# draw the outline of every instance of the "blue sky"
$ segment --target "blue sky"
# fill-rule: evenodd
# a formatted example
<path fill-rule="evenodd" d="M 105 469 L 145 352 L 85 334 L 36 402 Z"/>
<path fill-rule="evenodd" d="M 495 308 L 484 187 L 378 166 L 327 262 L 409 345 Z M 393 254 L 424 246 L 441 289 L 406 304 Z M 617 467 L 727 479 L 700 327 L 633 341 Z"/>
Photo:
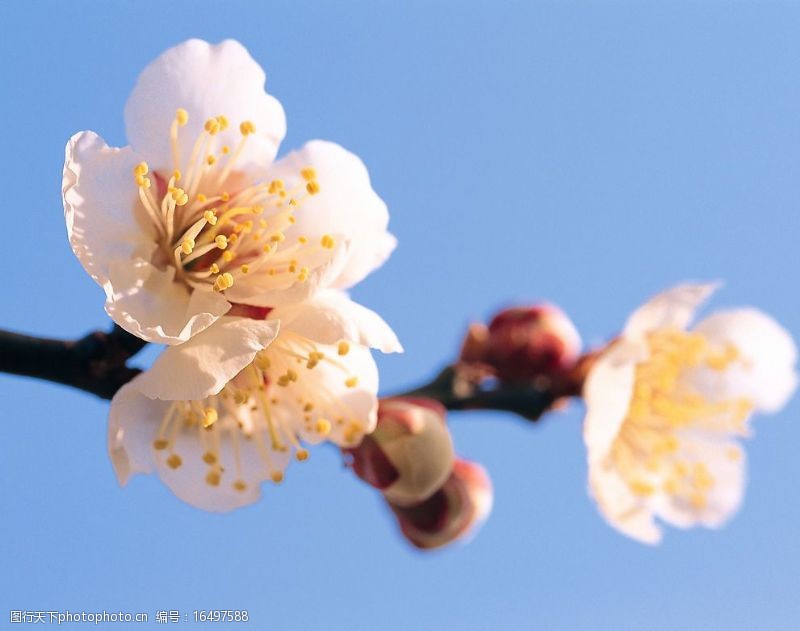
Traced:
<path fill-rule="evenodd" d="M 390 210 L 400 246 L 387 265 L 355 290 L 354 297 L 382 313 L 404 341 L 406 355 L 379 358 L 384 393 L 421 381 L 454 354 L 464 325 L 514 301 L 548 299 L 563 306 L 590 344 L 615 334 L 633 307 L 659 289 L 685 279 L 724 279 L 716 306 L 757 304 L 800 335 L 799 251 L 800 163 L 800 5 L 763 2 L 305 2 L 39 2 L 0 5 L 0 60 L 5 259 L 0 327 L 70 337 L 107 324 L 100 290 L 81 269 L 66 244 L 59 183 L 65 142 L 76 130 L 95 129 L 111 143 L 125 144 L 122 107 L 141 67 L 164 49 L 188 37 L 240 39 L 267 71 L 269 90 L 283 102 L 290 123 L 285 150 L 314 137 L 335 140 L 362 156 Z M 495 512 L 471 544 L 424 556 L 404 545 L 375 494 L 344 471 L 334 450 L 319 449 L 258 504 L 226 516 L 204 514 L 179 502 L 154 478 L 139 478 L 120 491 L 105 452 L 106 403 L 57 386 L 0 375 L 3 410 L 0 434 L 2 533 L 0 540 L 0 616 L 13 609 L 154 611 L 247 608 L 256 629 L 504 629 L 793 629 L 798 625 L 800 430 L 797 399 L 780 415 L 761 419 L 749 447 L 750 483 L 743 511 L 722 531 L 669 532 L 661 548 L 642 547 L 605 526 L 586 494 L 580 403 L 534 427 L 501 414 L 451 415 L 458 451 L 487 465 L 495 485 Z"/>

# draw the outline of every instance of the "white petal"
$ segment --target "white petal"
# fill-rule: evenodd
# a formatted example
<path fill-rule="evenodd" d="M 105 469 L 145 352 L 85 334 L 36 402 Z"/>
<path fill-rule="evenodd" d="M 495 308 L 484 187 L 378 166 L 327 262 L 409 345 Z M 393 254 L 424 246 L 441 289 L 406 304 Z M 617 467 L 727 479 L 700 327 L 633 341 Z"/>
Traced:
<path fill-rule="evenodd" d="M 109 281 L 105 284 L 106 298 L 105 309 L 109 316 L 123 328 L 132 334 L 151 342 L 167 344 L 180 344 L 209 326 L 230 309 L 230 303 L 217 292 L 197 290 L 191 292 L 181 283 L 174 282 L 175 268 L 169 267 L 162 271 L 142 259 L 111 262 L 109 269 Z"/>
<path fill-rule="evenodd" d="M 221 391 L 227 383 L 254 360 L 256 354 L 268 346 L 278 334 L 279 325 L 276 320 L 262 321 L 245 318 L 223 317 L 213 326 L 201 332 L 182 344 L 169 347 L 159 356 L 150 369 L 139 377 L 139 390 L 148 398 L 170 400 L 199 400 Z"/>
<path fill-rule="evenodd" d="M 260 484 L 276 470 L 281 471 L 289 457 L 282 455 L 283 462 L 273 462 L 274 467 L 268 467 L 258 452 L 257 442 L 238 436 L 240 470 L 237 470 L 232 431 L 219 431 L 219 458 L 225 467 L 220 484 L 212 487 L 205 480 L 210 467 L 202 460 L 207 448 L 200 437 L 200 431 L 209 437 L 208 431 L 194 427 L 181 427 L 175 436 L 172 452 L 181 456 L 181 466 L 176 469 L 167 466 L 168 450 L 154 450 L 153 443 L 158 434 L 160 424 L 169 406 L 169 402 L 149 399 L 139 391 L 141 375 L 122 388 L 112 400 L 109 422 L 108 447 L 119 482 L 124 485 L 132 475 L 156 471 L 161 479 L 177 497 L 195 507 L 210 511 L 228 511 L 257 501 L 261 495 Z M 238 490 L 232 485 L 237 479 L 246 481 L 246 490 Z M 230 428 L 233 420 L 222 416 L 216 425 L 226 423 Z"/>
<path fill-rule="evenodd" d="M 87 131 L 74 135 L 66 146 L 62 188 L 65 217 L 70 243 L 75 254 L 90 276 L 102 286 L 109 280 L 109 264 L 115 260 L 127 260 L 139 256 L 148 258 L 157 246 L 152 229 L 145 222 L 137 223 L 134 210 L 137 206 L 137 189 L 133 177 L 133 168 L 142 160 L 129 148 L 111 148 L 94 132 Z"/>
<path fill-rule="evenodd" d="M 587 448 L 589 460 L 594 461 L 605 458 L 627 415 L 633 391 L 636 363 L 643 360 L 647 355 L 646 347 L 633 341 L 619 340 L 611 345 L 600 357 L 591 369 L 584 386 L 583 396 L 587 411 L 583 429 L 584 442 Z"/>
<path fill-rule="evenodd" d="M 662 530 L 655 522 L 653 510 L 648 500 L 634 495 L 628 486 L 613 467 L 602 461 L 589 461 L 589 487 L 601 513 L 611 526 L 628 536 L 647 544 L 658 544 L 662 537 Z"/>
<path fill-rule="evenodd" d="M 280 320 L 283 327 L 321 344 L 334 344 L 342 340 L 352 341 L 371 348 L 376 348 L 385 353 L 402 352 L 402 348 L 396 336 L 387 323 L 375 312 L 353 301 L 343 292 L 335 290 L 327 290 L 316 295 L 304 302 L 274 309 L 270 316 Z"/>
<path fill-rule="evenodd" d="M 396 240 L 387 231 L 389 215 L 385 203 L 372 189 L 367 169 L 358 157 L 336 144 L 323 141 L 313 141 L 276 162 L 269 177 L 282 179 L 290 189 L 298 180 L 299 170 L 309 166 L 314 168 L 321 188 L 319 193 L 305 200 L 296 212 L 297 222 L 286 235 L 304 235 L 314 240 L 326 234 L 341 234 L 352 243 L 347 262 L 333 286 L 341 288 L 349 287 L 357 283 L 386 260 L 396 245 Z"/>
<path fill-rule="evenodd" d="M 700 306 L 718 287 L 714 284 L 687 284 L 677 286 L 658 294 L 635 311 L 627 321 L 624 331 L 624 336 L 640 336 L 652 331 L 664 328 L 672 328 L 685 329 L 691 321 L 695 312 Z"/>
<path fill-rule="evenodd" d="M 680 438 L 681 448 L 676 458 L 691 462 L 702 462 L 714 480 L 713 486 L 708 490 L 705 505 L 701 507 L 694 507 L 685 497 L 660 494 L 658 498 L 656 512 L 659 518 L 677 527 L 688 528 L 699 524 L 711 528 L 719 528 L 739 510 L 744 494 L 746 463 L 744 451 L 734 441 L 720 440 L 696 433 L 684 433 Z"/>
<path fill-rule="evenodd" d="M 712 386 L 719 397 L 746 397 L 753 401 L 758 409 L 765 412 L 776 412 L 786 404 L 797 388 L 798 378 L 796 370 L 797 348 L 792 337 L 784 328 L 768 315 L 755 309 L 740 309 L 715 313 L 695 326 L 696 331 L 703 334 L 709 341 L 723 345 L 730 344 L 737 348 L 745 363 L 734 363 L 728 370 L 707 374 L 706 386 Z"/>
<path fill-rule="evenodd" d="M 265 73 L 240 43 L 229 39 L 215 46 L 199 39 L 191 39 L 164 52 L 143 70 L 125 108 L 126 132 L 131 145 L 148 161 L 153 169 L 172 169 L 169 129 L 178 108 L 183 108 L 189 113 L 189 122 L 179 133 L 182 160 L 188 157 L 206 119 L 224 114 L 230 121 L 230 128 L 216 135 L 217 143 L 235 148 L 240 139 L 239 124 L 247 119 L 255 124 L 256 133 L 249 137 L 237 164 L 243 167 L 247 165 L 270 165 L 286 132 L 285 114 L 279 102 L 264 91 Z"/>

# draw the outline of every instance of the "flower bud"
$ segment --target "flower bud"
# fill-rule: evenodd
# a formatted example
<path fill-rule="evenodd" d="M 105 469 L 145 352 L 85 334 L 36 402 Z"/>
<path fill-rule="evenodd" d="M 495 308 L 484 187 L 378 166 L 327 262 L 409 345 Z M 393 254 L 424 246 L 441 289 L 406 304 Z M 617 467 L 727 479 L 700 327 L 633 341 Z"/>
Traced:
<path fill-rule="evenodd" d="M 435 401 L 426 399 L 394 398 L 381 400 L 379 407 L 376 429 L 364 438 L 359 446 L 345 451 L 352 457 L 352 465 L 355 472 L 362 480 L 382 491 L 387 500 L 399 506 L 413 505 L 428 498 L 445 482 L 453 467 L 454 457 L 453 443 L 445 422 L 445 408 Z"/>
<path fill-rule="evenodd" d="M 537 377 L 563 372 L 573 366 L 580 353 L 581 339 L 572 322 L 558 307 L 542 304 L 525 307 L 508 308 L 495 315 L 488 327 L 484 361 L 495 369 L 498 379 L 508 382 L 529 382 Z"/>
<path fill-rule="evenodd" d="M 398 520 L 401 531 L 408 541 L 420 549 L 432 549 L 441 547 L 473 534 L 489 514 L 492 505 L 493 493 L 490 480 L 484 468 L 476 463 L 458 459 L 455 463 L 451 475 L 442 487 L 428 499 L 418 505 L 409 507 L 398 506 L 390 502 L 390 506 Z"/>

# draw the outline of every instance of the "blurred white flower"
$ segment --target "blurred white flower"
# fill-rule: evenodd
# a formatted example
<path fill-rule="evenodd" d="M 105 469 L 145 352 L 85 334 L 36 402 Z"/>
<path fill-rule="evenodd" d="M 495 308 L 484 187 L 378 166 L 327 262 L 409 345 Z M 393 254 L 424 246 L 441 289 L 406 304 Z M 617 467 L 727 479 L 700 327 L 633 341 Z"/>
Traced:
<path fill-rule="evenodd" d="M 279 483 L 292 456 L 301 461 L 309 457 L 305 445 L 327 440 L 343 448 L 353 447 L 376 426 L 378 374 L 368 347 L 395 348 L 399 345 L 391 330 L 376 314 L 350 301 L 339 292 L 328 290 L 300 304 L 263 311 L 259 320 L 254 309 L 244 317 L 223 316 L 218 323 L 181 344 L 168 347 L 150 368 L 122 388 L 112 400 L 109 427 L 109 452 L 119 481 L 124 485 L 133 474 L 156 472 L 178 497 L 204 510 L 225 511 L 257 501 L 262 480 Z"/>
<path fill-rule="evenodd" d="M 736 438 L 749 434 L 748 422 L 753 411 L 775 412 L 785 405 L 797 386 L 797 349 L 790 335 L 770 317 L 752 308 L 717 312 L 687 331 L 696 309 L 715 289 L 709 285 L 683 285 L 661 293 L 633 313 L 622 334 L 600 356 L 588 375 L 584 390 L 587 412 L 583 434 L 588 451 L 589 487 L 608 523 L 627 535 L 647 543 L 659 543 L 662 533 L 654 518 L 682 528 L 695 526 L 718 527 L 734 514 L 741 502 L 745 480 L 745 456 Z"/>
<path fill-rule="evenodd" d="M 62 191 L 68 232 L 73 251 L 92 278 L 105 290 L 107 313 L 130 333 L 152 342 L 178 344 L 201 332 L 230 310 L 232 303 L 272 307 L 298 302 L 325 288 L 348 288 L 382 264 L 396 244 L 387 230 L 387 207 L 372 189 L 367 171 L 360 159 L 333 143 L 315 141 L 273 163 L 287 124 L 280 103 L 264 91 L 265 74 L 240 43 L 229 40 L 216 45 L 191 39 L 163 53 L 143 71 L 124 111 L 129 147 L 111 148 L 94 132 L 77 133 L 67 144 Z"/>

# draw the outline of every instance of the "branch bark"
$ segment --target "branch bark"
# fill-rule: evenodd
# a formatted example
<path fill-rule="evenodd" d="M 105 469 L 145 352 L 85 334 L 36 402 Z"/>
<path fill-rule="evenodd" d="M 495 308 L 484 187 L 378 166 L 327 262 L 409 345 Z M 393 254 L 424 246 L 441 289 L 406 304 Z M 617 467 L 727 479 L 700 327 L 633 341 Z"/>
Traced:
<path fill-rule="evenodd" d="M 497 383 L 487 389 L 460 381 L 457 368 L 449 365 L 429 383 L 414 389 L 394 395 L 400 397 L 422 397 L 437 400 L 449 410 L 497 410 L 515 413 L 529 421 L 537 421 L 560 397 L 574 394 L 571 392 L 556 392 L 556 388 L 538 388 L 532 385 L 522 385 Z"/>
<path fill-rule="evenodd" d="M 140 370 L 126 366 L 127 361 L 148 343 L 115 326 L 110 332 L 95 331 L 77 340 L 64 340 L 35 337 L 0 330 L 0 372 L 32 377 L 56 382 L 89 392 L 104 399 L 111 399 L 118 389 L 137 375 Z"/>

